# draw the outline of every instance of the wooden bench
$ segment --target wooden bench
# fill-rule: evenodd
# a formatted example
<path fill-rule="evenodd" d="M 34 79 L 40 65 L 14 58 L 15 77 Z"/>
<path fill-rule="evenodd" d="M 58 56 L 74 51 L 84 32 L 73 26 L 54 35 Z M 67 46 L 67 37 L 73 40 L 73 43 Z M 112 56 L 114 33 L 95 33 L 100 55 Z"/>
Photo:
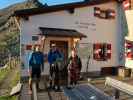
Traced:
<path fill-rule="evenodd" d="M 119 92 L 121 91 L 130 95 L 133 96 L 133 85 L 128 84 L 124 82 L 118 80 L 110 77 L 106 77 L 105 86 L 107 85 L 112 87 L 116 89 L 115 96 L 116 99 L 118 99 L 120 94 Z"/>
<path fill-rule="evenodd" d="M 68 100 L 114 100 L 114 99 L 103 92 L 96 88 L 90 84 L 86 85 L 81 85 L 74 87 L 76 88 L 71 89 L 63 88 L 63 90 L 66 97 L 67 95 Z"/>

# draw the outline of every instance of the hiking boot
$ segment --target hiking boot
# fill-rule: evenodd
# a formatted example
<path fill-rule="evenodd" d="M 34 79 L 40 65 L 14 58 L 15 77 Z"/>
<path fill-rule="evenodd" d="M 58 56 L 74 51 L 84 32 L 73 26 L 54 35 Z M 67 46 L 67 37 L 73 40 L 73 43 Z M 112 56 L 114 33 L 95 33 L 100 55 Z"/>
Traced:
<path fill-rule="evenodd" d="M 52 88 L 52 86 L 47 87 L 48 90 L 51 90 Z"/>
<path fill-rule="evenodd" d="M 66 86 L 67 89 L 71 89 L 73 88 L 69 85 L 70 86 Z"/>
<path fill-rule="evenodd" d="M 55 88 L 55 92 L 61 92 L 61 91 L 60 87 L 56 87 L 58 88 Z"/>

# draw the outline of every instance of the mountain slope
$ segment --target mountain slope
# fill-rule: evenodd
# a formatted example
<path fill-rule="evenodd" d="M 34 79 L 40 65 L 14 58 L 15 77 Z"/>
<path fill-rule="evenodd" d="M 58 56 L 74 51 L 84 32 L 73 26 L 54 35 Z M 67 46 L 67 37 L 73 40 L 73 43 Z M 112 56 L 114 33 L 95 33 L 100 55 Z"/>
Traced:
<path fill-rule="evenodd" d="M 43 7 L 43 3 L 42 5 L 38 0 L 27 0 L 27 1 L 20 3 L 15 4 L 3 9 L 0 9 L 0 66 L 2 62 L 2 66 L 4 61 L 5 63 L 4 59 L 5 61 L 6 57 L 7 59 L 9 54 L 13 56 L 14 55 L 18 55 L 19 57 L 19 48 L 20 50 L 19 46 L 20 48 L 19 43 L 20 45 L 19 38 L 19 30 L 15 22 L 15 20 L 12 16 L 12 15 L 14 12 L 15 11 L 21 9 L 33 8 L 38 7 Z"/>

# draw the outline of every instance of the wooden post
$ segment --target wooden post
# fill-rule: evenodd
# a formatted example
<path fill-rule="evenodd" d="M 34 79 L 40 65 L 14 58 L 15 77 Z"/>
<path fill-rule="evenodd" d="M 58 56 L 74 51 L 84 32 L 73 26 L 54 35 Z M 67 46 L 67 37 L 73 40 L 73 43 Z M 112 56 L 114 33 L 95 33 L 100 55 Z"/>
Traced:
<path fill-rule="evenodd" d="M 8 60 L 9 64 L 9 68 L 11 69 L 11 54 L 9 54 L 9 62 Z"/>
<path fill-rule="evenodd" d="M 115 89 L 115 99 L 119 99 L 120 95 L 120 91 L 117 89 Z"/>
<path fill-rule="evenodd" d="M 131 78 L 133 78 L 133 69 L 131 69 Z"/>
<path fill-rule="evenodd" d="M 15 68 L 17 65 L 17 57 L 15 57 Z"/>
<path fill-rule="evenodd" d="M 11 61 L 12 65 L 12 70 L 14 67 L 14 60 L 13 56 Z"/>
<path fill-rule="evenodd" d="M 32 90 L 33 92 L 32 97 L 33 95 L 33 100 L 37 100 L 37 94 L 36 83 L 37 82 L 33 81 L 32 86 Z"/>

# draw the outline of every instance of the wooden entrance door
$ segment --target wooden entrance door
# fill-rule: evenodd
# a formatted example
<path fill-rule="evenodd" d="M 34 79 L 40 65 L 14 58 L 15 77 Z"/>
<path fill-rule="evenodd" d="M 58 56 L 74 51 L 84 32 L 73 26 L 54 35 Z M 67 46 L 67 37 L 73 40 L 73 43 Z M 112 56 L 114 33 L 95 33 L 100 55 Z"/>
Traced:
<path fill-rule="evenodd" d="M 68 42 L 66 41 L 50 41 L 50 46 L 51 48 L 51 44 L 55 44 L 58 49 L 63 53 L 64 57 L 64 62 L 65 64 L 68 58 Z"/>

